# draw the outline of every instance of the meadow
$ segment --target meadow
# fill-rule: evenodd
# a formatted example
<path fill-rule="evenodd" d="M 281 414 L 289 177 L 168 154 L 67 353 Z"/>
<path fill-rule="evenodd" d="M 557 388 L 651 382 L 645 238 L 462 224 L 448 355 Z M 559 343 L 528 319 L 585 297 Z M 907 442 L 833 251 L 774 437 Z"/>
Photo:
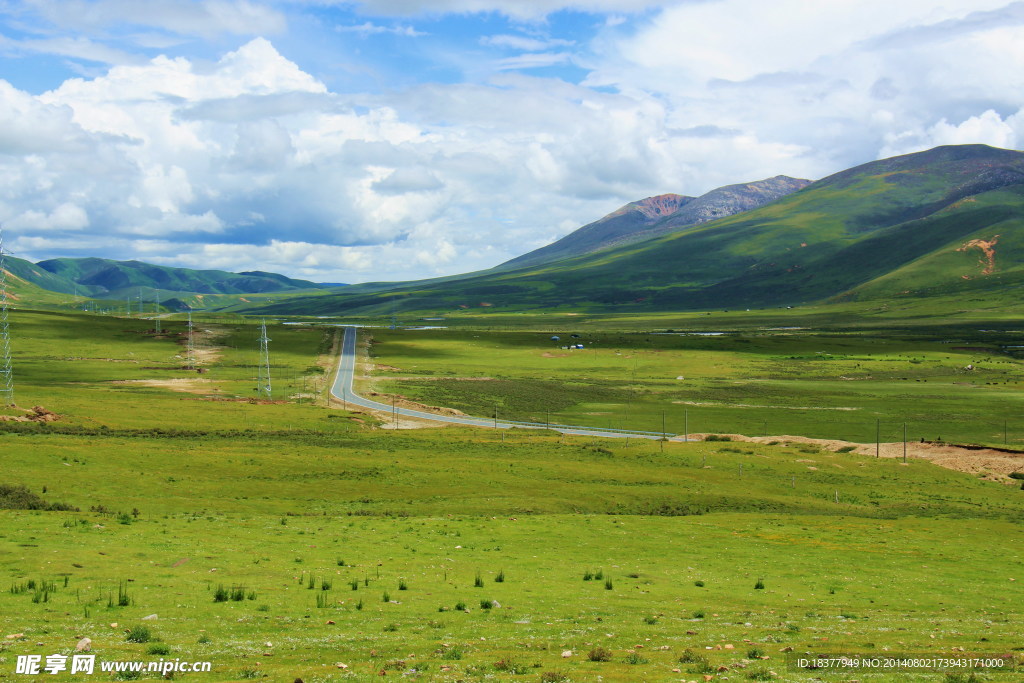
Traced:
<path fill-rule="evenodd" d="M 0 678 L 31 679 L 14 673 L 18 655 L 70 654 L 86 636 L 99 660 L 210 661 L 213 672 L 176 675 L 185 680 L 366 681 L 379 679 L 570 681 L 838 680 L 917 681 L 1014 680 L 998 673 L 829 674 L 790 668 L 786 655 L 809 653 L 999 653 L 1021 658 L 1021 489 L 930 465 L 832 452 L 782 439 L 775 445 L 712 441 L 687 443 L 564 437 L 546 430 L 390 429 L 373 416 L 329 406 L 324 391 L 336 331 L 307 325 L 276 325 L 270 330 L 275 400 L 256 400 L 254 382 L 258 331 L 253 321 L 224 316 L 196 319 L 198 368 L 185 367 L 182 320 L 163 321 L 170 334 L 151 334 L 152 321 L 16 311 L 12 319 L 19 406 L 41 405 L 61 415 L 57 422 L 0 422 L 0 509 L 0 528 Z M 472 409 L 497 399 L 531 413 L 557 403 L 556 414 L 582 418 L 599 406 L 629 405 L 638 419 L 654 420 L 681 374 L 701 381 L 700 402 L 784 398 L 722 393 L 720 379 L 765 371 L 779 384 L 819 381 L 822 387 L 860 384 L 836 378 L 867 362 L 878 386 L 905 389 L 904 363 L 937 385 L 969 354 L 893 337 L 882 354 L 870 340 L 769 335 L 752 339 L 605 333 L 595 349 L 551 358 L 550 332 L 373 329 L 371 346 L 380 386 L 411 396 L 415 386 Z M 1002 384 L 977 385 L 991 408 L 1015 395 L 1016 359 L 992 354 Z M 127 680 L 126 674 L 42 674 L 31 680 Z M 853 397 L 865 411 L 881 411 L 889 397 L 865 389 Z M 551 385 L 579 386 L 584 402 L 568 404 Z M 470 393 L 495 382 L 506 382 L 505 394 Z M 850 344 L 841 358 L 819 361 L 817 351 L 837 353 L 844 339 Z M 501 379 L 471 382 L 453 379 L 473 374 Z"/>

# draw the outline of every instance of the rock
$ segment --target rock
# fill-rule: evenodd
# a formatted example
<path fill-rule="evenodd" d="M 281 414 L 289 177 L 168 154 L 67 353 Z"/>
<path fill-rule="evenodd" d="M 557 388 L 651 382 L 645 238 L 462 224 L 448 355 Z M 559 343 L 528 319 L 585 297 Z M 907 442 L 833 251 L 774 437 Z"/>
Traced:
<path fill-rule="evenodd" d="M 21 639 L 25 637 L 23 633 L 18 633 L 14 634 L 11 634 L 6 636 L 7 641 L 8 640 L 14 640 Z"/>
<path fill-rule="evenodd" d="M 735 649 L 733 644 L 725 644 L 724 647 L 724 649 L 729 650 Z"/>
<path fill-rule="evenodd" d="M 561 656 L 563 657 L 561 658 L 568 658 L 572 657 L 573 654 L 571 650 L 567 650 L 562 652 Z"/>
<path fill-rule="evenodd" d="M 118 623 L 116 622 L 112 623 L 110 625 L 111 628 L 116 628 L 118 627 Z"/>
<path fill-rule="evenodd" d="M 336 622 L 332 620 L 329 620 L 325 623 L 328 625 L 335 625 Z"/>
<path fill-rule="evenodd" d="M 270 641 L 266 642 L 265 643 L 265 647 L 273 647 L 273 646 L 272 642 L 268 642 Z"/>
<path fill-rule="evenodd" d="M 794 650 L 793 646 L 788 646 L 781 649 L 780 652 L 786 653 L 795 651 Z"/>
<path fill-rule="evenodd" d="M 77 644 L 75 648 L 76 652 L 82 652 L 91 650 L 91 644 L 92 642 L 90 638 L 84 636 Z"/>
<path fill-rule="evenodd" d="M 348 665 L 340 662 L 338 662 L 337 664 L 336 662 L 336 667 L 340 669 L 349 669 Z"/>
<path fill-rule="evenodd" d="M 709 675 L 705 674 L 703 678 L 705 682 L 708 682 L 713 680 L 714 676 L 713 675 Z"/>
<path fill-rule="evenodd" d="M 718 673 L 719 672 L 727 672 L 730 668 L 724 665 L 722 665 L 717 668 Z"/>
<path fill-rule="evenodd" d="M 496 600 L 492 601 L 492 607 L 498 609 L 496 608 L 501 608 L 501 604 L 497 601 Z"/>
<path fill-rule="evenodd" d="M 686 635 L 697 635 L 697 632 L 692 630 L 687 630 L 686 633 Z"/>
<path fill-rule="evenodd" d="M 158 615 L 156 614 L 153 614 L 142 617 L 142 620 L 156 620 L 158 619 Z"/>

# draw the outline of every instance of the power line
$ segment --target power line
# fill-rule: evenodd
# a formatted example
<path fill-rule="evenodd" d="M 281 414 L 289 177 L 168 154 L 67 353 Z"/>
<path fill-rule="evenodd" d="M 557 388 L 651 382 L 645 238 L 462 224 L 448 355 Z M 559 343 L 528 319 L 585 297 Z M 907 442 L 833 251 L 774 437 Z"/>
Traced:
<path fill-rule="evenodd" d="M 0 226 L 0 397 L 6 405 L 14 405 L 14 390 L 8 317 L 8 295 L 6 281 L 6 254 L 3 244 L 3 233 L 2 226 Z"/>

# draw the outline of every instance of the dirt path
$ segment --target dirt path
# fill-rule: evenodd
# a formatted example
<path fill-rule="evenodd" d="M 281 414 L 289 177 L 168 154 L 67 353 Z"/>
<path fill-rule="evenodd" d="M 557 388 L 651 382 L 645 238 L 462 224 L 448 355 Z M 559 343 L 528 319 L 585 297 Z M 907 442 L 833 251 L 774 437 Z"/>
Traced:
<path fill-rule="evenodd" d="M 992 448 L 970 447 L 928 442 L 907 442 L 906 456 L 911 459 L 924 459 L 946 468 L 972 474 L 981 474 L 990 479 L 1010 483 L 1015 482 L 1007 476 L 1014 472 L 1024 472 L 1024 452 L 1010 452 Z M 810 444 L 832 451 L 850 448 L 849 452 L 871 456 L 875 455 L 875 444 L 868 444 L 788 435 L 765 437 L 751 437 L 734 434 L 723 434 L 735 441 L 762 443 L 793 443 Z M 903 458 L 903 442 L 880 443 L 879 456 L 889 458 Z M 692 441 L 701 441 L 709 434 L 690 434 L 688 438 Z"/>

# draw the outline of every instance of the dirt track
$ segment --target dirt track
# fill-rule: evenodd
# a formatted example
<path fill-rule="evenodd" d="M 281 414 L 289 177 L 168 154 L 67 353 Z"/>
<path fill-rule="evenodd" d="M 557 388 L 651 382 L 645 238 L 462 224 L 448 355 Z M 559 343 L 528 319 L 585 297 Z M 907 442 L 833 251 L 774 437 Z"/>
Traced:
<path fill-rule="evenodd" d="M 967 473 L 988 475 L 992 479 L 1009 480 L 1008 475 L 1014 472 L 1024 472 L 1024 453 L 1007 452 L 990 448 L 969 448 L 948 444 L 907 442 L 907 458 L 924 459 L 946 468 Z M 779 442 L 812 444 L 831 451 L 852 447 L 852 452 L 871 456 L 875 455 L 875 445 L 835 440 L 818 439 L 796 436 L 749 437 L 744 435 L 726 434 L 734 441 L 761 443 Z M 879 457 L 903 458 L 903 442 L 880 443 Z M 702 440 L 707 434 L 690 434 L 688 438 L 692 441 Z"/>

